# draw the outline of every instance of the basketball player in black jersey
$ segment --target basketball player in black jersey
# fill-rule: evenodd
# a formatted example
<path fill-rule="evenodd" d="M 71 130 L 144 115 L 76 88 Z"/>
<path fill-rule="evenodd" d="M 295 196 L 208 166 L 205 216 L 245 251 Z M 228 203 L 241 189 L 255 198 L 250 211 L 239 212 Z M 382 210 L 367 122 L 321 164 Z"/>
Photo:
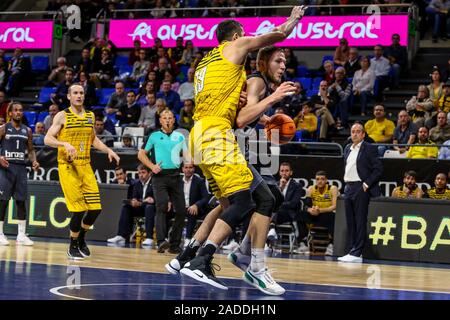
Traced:
<path fill-rule="evenodd" d="M 243 277 L 246 282 L 254 286 L 266 294 L 275 295 L 283 294 L 285 290 L 279 285 L 275 281 L 268 272 L 265 261 L 264 247 L 266 242 L 272 212 L 282 203 L 283 197 L 277 186 L 274 178 L 270 176 L 262 176 L 254 167 L 250 165 L 254 179 L 250 188 L 256 207 L 255 212 L 252 216 L 248 230 L 239 248 L 229 255 L 228 259 L 239 268 L 245 272 Z M 247 84 L 247 104 L 239 111 L 236 121 L 236 127 L 244 129 L 248 133 L 253 130 L 258 122 L 264 125 L 270 118 L 264 113 L 274 106 L 295 90 L 292 82 L 281 83 L 284 72 L 286 59 L 282 50 L 271 46 L 260 49 L 257 60 L 259 72 L 248 77 Z M 189 244 L 181 254 L 166 265 L 166 269 L 173 274 L 178 273 L 185 263 L 194 257 L 197 250 L 206 239 L 221 211 L 222 207 L 218 206 L 210 212 Z"/>
<path fill-rule="evenodd" d="M 27 187 L 26 152 L 28 150 L 28 157 L 32 164 L 32 168 L 36 170 L 39 168 L 32 142 L 32 132 L 30 128 L 22 124 L 23 110 L 23 106 L 17 102 L 11 102 L 7 112 L 11 120 L 0 127 L 0 140 L 1 144 L 0 159 L 0 245 L 9 245 L 9 241 L 3 233 L 3 229 L 7 206 L 10 198 L 13 197 L 17 208 L 18 226 L 17 244 L 28 246 L 33 246 L 33 241 L 28 238 L 25 233 L 26 225 L 26 211 L 25 202 L 28 196 Z"/>

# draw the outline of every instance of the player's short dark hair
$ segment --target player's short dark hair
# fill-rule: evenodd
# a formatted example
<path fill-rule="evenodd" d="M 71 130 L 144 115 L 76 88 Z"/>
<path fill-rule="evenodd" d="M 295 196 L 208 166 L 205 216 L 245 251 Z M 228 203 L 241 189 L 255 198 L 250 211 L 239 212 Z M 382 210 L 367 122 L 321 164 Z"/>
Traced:
<path fill-rule="evenodd" d="M 138 165 L 137 169 L 140 170 L 146 170 L 148 172 L 152 171 L 149 169 L 151 168 L 149 168 L 143 164 L 142 163 Z"/>
<path fill-rule="evenodd" d="M 323 170 L 320 170 L 316 172 L 315 176 L 325 176 L 327 179 L 327 172 Z"/>
<path fill-rule="evenodd" d="M 410 171 L 406 171 L 404 174 L 404 176 L 405 178 L 409 176 L 416 178 L 417 178 L 417 173 L 413 170 L 408 170 Z"/>
<path fill-rule="evenodd" d="M 242 32 L 243 28 L 241 24 L 238 21 L 229 19 L 231 20 L 226 20 L 221 22 L 218 26 L 216 30 L 216 36 L 219 43 L 220 43 L 225 40 L 231 41 L 233 34 Z"/>
<path fill-rule="evenodd" d="M 113 170 L 117 171 L 122 170 L 125 174 L 126 172 L 126 171 L 123 167 L 119 166 L 118 166 Z"/>
<path fill-rule="evenodd" d="M 292 167 L 292 165 L 288 162 L 282 162 L 280 165 L 280 169 L 282 165 L 283 166 L 288 166 L 291 171 L 293 170 Z"/>

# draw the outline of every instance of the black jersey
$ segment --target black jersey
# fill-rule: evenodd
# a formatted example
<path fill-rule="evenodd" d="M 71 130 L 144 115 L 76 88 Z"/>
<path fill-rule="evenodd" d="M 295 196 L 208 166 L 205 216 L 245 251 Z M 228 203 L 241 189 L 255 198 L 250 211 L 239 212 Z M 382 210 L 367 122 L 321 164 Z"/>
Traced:
<path fill-rule="evenodd" d="M 21 164 L 25 165 L 26 161 L 26 156 L 25 158 L 29 138 L 28 133 L 28 127 L 22 124 L 18 130 L 13 126 L 11 122 L 5 123 L 5 135 L 1 142 L 1 155 L 5 157 L 8 162 L 17 164 Z"/>

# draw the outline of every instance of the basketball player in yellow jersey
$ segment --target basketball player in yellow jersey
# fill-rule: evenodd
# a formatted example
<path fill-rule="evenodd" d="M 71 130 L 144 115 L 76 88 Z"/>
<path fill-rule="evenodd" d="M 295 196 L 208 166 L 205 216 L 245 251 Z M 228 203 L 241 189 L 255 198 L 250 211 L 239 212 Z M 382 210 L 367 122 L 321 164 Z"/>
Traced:
<path fill-rule="evenodd" d="M 84 88 L 80 85 L 75 84 L 69 87 L 67 96 L 70 103 L 70 107 L 58 113 L 55 117 L 44 139 L 45 144 L 51 147 L 58 148 L 58 161 L 59 179 L 65 198 L 68 211 L 72 213 L 70 224 L 70 232 L 71 242 L 67 253 L 69 258 L 79 260 L 91 255 L 85 241 L 85 234 L 94 223 L 101 211 L 101 203 L 98 185 L 90 163 L 90 155 L 91 145 L 95 148 L 108 154 L 111 163 L 114 159 L 118 166 L 120 159 L 118 155 L 99 140 L 94 131 L 93 125 L 95 121 L 94 113 L 84 110 Z"/>
<path fill-rule="evenodd" d="M 252 210 L 250 188 L 253 176 L 239 148 L 232 130 L 235 120 L 240 96 L 246 77 L 244 67 L 245 60 L 249 52 L 280 42 L 287 38 L 304 14 L 306 7 L 301 6 L 293 8 L 291 15 L 287 21 L 266 34 L 253 37 L 245 37 L 242 25 L 235 20 L 226 20 L 220 23 L 216 30 L 216 36 L 220 44 L 207 54 L 200 62 L 195 72 L 194 87 L 196 107 L 193 118 L 196 122 L 190 133 L 190 149 L 193 154 L 194 162 L 199 165 L 208 182 L 211 189 L 218 199 L 228 198 L 229 205 L 223 212 L 215 224 L 204 246 L 200 250 L 196 258 L 185 264 L 184 268 L 180 270 L 181 274 L 221 289 L 228 289 L 215 276 L 211 266 L 211 262 L 216 249 L 235 227 L 239 225 Z"/>

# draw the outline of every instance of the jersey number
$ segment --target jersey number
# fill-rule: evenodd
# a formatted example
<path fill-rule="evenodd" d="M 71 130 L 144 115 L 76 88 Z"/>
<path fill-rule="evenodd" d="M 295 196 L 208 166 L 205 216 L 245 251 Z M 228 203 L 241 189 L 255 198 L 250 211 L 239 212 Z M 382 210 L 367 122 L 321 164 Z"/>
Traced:
<path fill-rule="evenodd" d="M 20 141 L 18 140 L 16 140 L 17 146 L 16 144 L 16 149 L 19 149 L 19 145 Z"/>
<path fill-rule="evenodd" d="M 195 84 L 194 88 L 195 90 L 195 94 L 197 94 L 201 92 L 203 90 L 204 86 L 205 75 L 207 70 L 207 67 L 204 67 L 196 72 L 195 75 Z"/>

